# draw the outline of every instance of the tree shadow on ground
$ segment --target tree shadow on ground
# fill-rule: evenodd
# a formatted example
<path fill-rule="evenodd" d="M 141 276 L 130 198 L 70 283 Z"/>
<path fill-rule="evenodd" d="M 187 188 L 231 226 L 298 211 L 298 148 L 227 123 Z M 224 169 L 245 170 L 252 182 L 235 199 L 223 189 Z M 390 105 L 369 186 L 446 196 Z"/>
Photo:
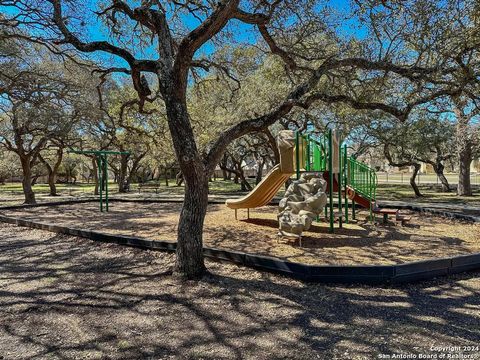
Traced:
<path fill-rule="evenodd" d="M 250 219 L 236 221 L 229 216 L 234 213 L 226 210 L 223 205 L 209 205 L 204 232 L 204 237 L 206 246 L 280 258 L 285 260 L 313 264 L 395 264 L 432 258 L 458 255 L 472 253 L 478 246 L 470 239 L 467 243 L 459 232 L 441 234 L 436 231 L 442 220 L 437 217 L 433 219 L 419 213 L 407 227 L 396 227 L 391 223 L 375 225 L 365 220 L 368 211 L 358 211 L 356 220 L 340 229 L 335 224 L 335 234 L 329 234 L 328 222 L 314 223 L 309 231 L 304 233 L 301 246 L 297 240 L 281 239 L 277 236 L 277 221 L 271 217 L 272 206 L 254 210 Z M 148 204 L 114 203 L 109 213 L 99 213 L 95 203 L 80 204 L 26 209 L 19 211 L 12 211 L 7 214 L 40 222 L 52 223 L 81 229 L 85 228 L 109 234 L 133 236 L 146 239 L 175 241 L 179 214 L 181 203 L 158 203 Z M 416 224 L 417 219 L 422 226 Z M 247 215 L 245 210 L 241 215 Z M 469 229 L 469 234 L 475 230 Z"/>
<path fill-rule="evenodd" d="M 289 279 L 228 264 L 207 263 L 213 273 L 199 282 L 182 282 L 168 275 L 174 260 L 173 255 L 127 248 L 112 244 L 101 244 L 81 239 L 5 226 L 0 231 L 0 356 L 10 359 L 56 358 L 60 359 L 83 358 L 133 359 L 142 358 L 201 358 L 206 359 L 283 358 L 351 358 L 355 355 L 373 358 L 382 353 L 419 352 L 429 349 L 431 345 L 465 345 L 473 343 L 479 339 L 480 273 L 474 273 L 398 287 L 379 287 L 306 284 Z"/>

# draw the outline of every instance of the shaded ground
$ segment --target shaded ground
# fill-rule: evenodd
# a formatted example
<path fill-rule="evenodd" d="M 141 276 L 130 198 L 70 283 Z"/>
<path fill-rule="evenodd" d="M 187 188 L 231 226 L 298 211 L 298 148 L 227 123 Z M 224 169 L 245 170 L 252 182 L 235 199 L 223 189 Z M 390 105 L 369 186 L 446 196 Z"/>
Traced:
<path fill-rule="evenodd" d="M 40 203 L 83 198 L 89 198 L 94 197 L 94 183 L 57 184 L 58 196 L 53 197 L 49 195 L 49 188 L 48 184 L 38 183 L 33 186 L 33 190 L 36 195 L 36 200 Z M 118 193 L 118 185 L 113 182 L 109 182 L 109 194 L 113 196 L 131 198 L 152 198 L 170 196 L 184 196 L 184 186 L 176 186 L 175 180 L 170 179 L 169 186 L 166 186 L 164 180 L 160 182 L 149 182 L 150 186 L 139 190 L 139 184 L 131 184 L 131 191 L 123 194 Z M 0 202 L 1 206 L 21 204 L 24 202 L 24 197 L 21 182 L 13 183 L 0 184 Z M 240 185 L 230 181 L 217 180 L 209 183 L 209 191 L 211 196 L 221 195 L 238 196 L 244 194 L 241 190 Z M 152 187 L 152 183 L 157 184 L 158 188 Z M 252 186 L 255 186 L 254 181 L 250 179 Z"/>
<path fill-rule="evenodd" d="M 420 185 L 419 188 L 423 196 L 418 198 L 415 195 L 410 185 L 390 183 L 391 184 L 379 184 L 377 190 L 377 198 L 380 202 L 393 200 L 394 201 L 402 201 L 414 204 L 423 204 L 427 203 L 451 205 L 455 205 L 459 206 L 464 205 L 477 207 L 477 214 L 480 214 L 480 186 L 476 185 L 472 186 L 473 196 L 457 196 L 455 187 L 451 192 L 447 193 L 441 192 L 441 187 L 434 185 Z"/>
<path fill-rule="evenodd" d="M 462 350 L 431 351 L 431 347 L 478 346 L 480 337 L 480 273 L 472 273 L 399 287 L 333 286 L 309 285 L 293 280 L 232 265 L 208 262 L 212 275 L 200 282 L 179 282 L 167 274 L 173 263 L 173 255 L 134 249 L 2 224 L 0 228 L 0 359 L 197 359 L 373 359 L 382 354 L 460 354 Z M 478 358 L 478 352 L 464 352 L 472 358 Z"/>
<path fill-rule="evenodd" d="M 210 205 L 205 223 L 204 238 L 207 246 L 237 250 L 249 253 L 273 256 L 293 261 L 314 264 L 389 264 L 433 258 L 480 252 L 480 224 L 464 223 L 429 215 L 414 213 L 408 227 L 398 227 L 391 224 L 375 226 L 365 220 L 366 211 L 359 213 L 357 223 L 345 225 L 343 229 L 336 229 L 334 234 L 328 233 L 328 226 L 325 222 L 312 226 L 311 231 L 305 232 L 301 248 L 296 241 L 279 239 L 277 233 L 276 207 L 266 207 L 250 211 L 251 219 L 246 219 L 246 210 L 239 211 L 239 221 L 234 219 L 234 212 L 223 205 Z M 167 240 L 175 240 L 181 203 L 155 203 L 151 204 L 129 203 L 111 203 L 110 213 L 99 213 L 97 203 L 80 204 L 32 208 L 4 212 L 7 215 L 77 228 L 95 230 L 107 233 L 129 235 L 150 239 Z"/>

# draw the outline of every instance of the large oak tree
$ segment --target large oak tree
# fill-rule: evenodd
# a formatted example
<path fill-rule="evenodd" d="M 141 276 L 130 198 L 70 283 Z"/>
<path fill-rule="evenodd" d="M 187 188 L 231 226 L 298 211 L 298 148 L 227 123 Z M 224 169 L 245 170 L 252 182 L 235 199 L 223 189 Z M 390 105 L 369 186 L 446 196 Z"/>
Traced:
<path fill-rule="evenodd" d="M 67 0 L 6 0 L 0 2 L 11 8 L 2 23 L 28 32 L 30 40 L 44 44 L 53 51 L 68 54 L 73 49 L 85 53 L 102 53 L 118 58 L 119 62 L 105 71 L 129 75 L 137 92 L 140 112 L 146 102 L 160 101 L 164 105 L 177 158 L 186 183 L 185 198 L 178 227 L 176 272 L 189 277 L 201 276 L 205 270 L 202 253 L 202 230 L 207 207 L 208 179 L 221 159 L 228 144 L 245 134 L 264 130 L 297 107 L 306 108 L 317 102 L 328 104 L 341 102 L 357 109 L 383 111 L 403 121 L 414 107 L 437 97 L 461 93 L 466 83 L 477 80 L 477 74 L 466 71 L 478 47 L 476 19 L 470 12 L 475 1 L 448 0 L 441 3 L 433 0 L 399 1 L 355 1 L 346 11 L 330 7 L 328 1 L 302 0 L 187 0 L 99 1 L 96 9 L 82 8 L 83 1 Z M 283 80 L 285 86 L 282 96 L 261 113 L 230 121 L 204 151 L 200 151 L 188 108 L 189 86 L 201 73 L 214 72 L 242 82 L 232 64 L 217 62 L 217 54 L 227 43 L 233 51 L 239 46 L 257 45 L 264 53 L 271 53 L 284 65 Z M 98 35 L 89 37 L 89 26 L 94 27 L 96 33 L 111 34 L 104 40 L 98 40 Z M 153 74 L 158 84 L 158 90 L 149 85 L 145 74 Z M 402 87 L 402 93 L 388 91 L 393 85 Z M 98 22 L 91 22 L 93 10 L 98 17 Z M 357 30 L 360 36 L 347 35 Z"/>

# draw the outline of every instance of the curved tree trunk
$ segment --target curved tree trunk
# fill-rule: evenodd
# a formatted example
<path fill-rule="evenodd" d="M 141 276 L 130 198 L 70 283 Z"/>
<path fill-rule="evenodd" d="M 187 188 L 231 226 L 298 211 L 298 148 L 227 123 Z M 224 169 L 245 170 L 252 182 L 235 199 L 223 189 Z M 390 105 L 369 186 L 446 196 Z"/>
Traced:
<path fill-rule="evenodd" d="M 257 186 L 261 181 L 263 176 L 263 169 L 265 164 L 265 160 L 264 159 L 261 161 L 257 161 L 257 165 L 258 167 L 256 177 L 256 182 Z"/>
<path fill-rule="evenodd" d="M 226 168 L 227 168 L 227 157 L 225 153 L 224 156 L 223 155 L 222 160 L 219 165 L 222 171 L 223 179 L 224 181 L 231 180 L 231 173 L 228 172 Z"/>
<path fill-rule="evenodd" d="M 203 228 L 208 202 L 208 177 L 203 177 L 185 176 L 185 197 L 178 226 L 175 272 L 183 276 L 190 278 L 197 278 L 202 276 L 206 269 L 204 264 L 203 253 Z"/>
<path fill-rule="evenodd" d="M 182 172 L 181 171 L 176 174 L 176 184 L 177 186 L 181 186 L 184 181 L 184 177 Z"/>
<path fill-rule="evenodd" d="M 241 188 L 241 191 L 251 191 L 252 187 L 245 177 L 244 172 L 241 166 L 241 163 L 237 162 L 234 162 L 234 164 L 235 168 L 231 169 L 232 168 L 224 168 L 223 165 L 220 165 L 222 169 L 224 169 L 229 172 L 234 174 L 234 178 L 233 180 L 235 184 L 240 184 Z"/>
<path fill-rule="evenodd" d="M 240 183 L 242 192 L 243 191 L 251 191 L 252 189 L 252 187 L 248 181 L 247 181 L 245 177 L 241 178 L 241 183 Z"/>
<path fill-rule="evenodd" d="M 185 196 L 178 225 L 176 259 L 174 273 L 186 278 L 193 279 L 202 277 L 206 270 L 203 254 L 203 228 L 208 202 L 208 174 L 203 160 L 198 151 L 193 130 L 190 124 L 186 101 L 185 93 L 180 91 L 182 83 L 186 87 L 187 76 L 178 78 L 176 74 L 161 82 L 168 85 L 163 91 L 165 94 L 164 99 L 166 107 L 169 127 L 172 138 L 176 156 L 180 166 L 180 171 L 185 182 Z"/>
<path fill-rule="evenodd" d="M 99 195 L 99 182 L 98 165 L 96 159 L 97 158 L 92 158 L 93 173 L 94 183 L 95 184 L 94 191 L 94 195 Z"/>
<path fill-rule="evenodd" d="M 31 179 L 31 185 L 34 186 L 37 184 L 38 179 L 42 176 L 44 175 L 40 174 L 36 173 L 38 174 L 33 175 Z"/>
<path fill-rule="evenodd" d="M 49 195 L 52 196 L 58 196 L 56 185 L 56 173 L 55 173 L 52 171 L 48 173 L 48 182 L 50 193 Z"/>
<path fill-rule="evenodd" d="M 32 186 L 32 173 L 30 157 L 20 157 L 21 162 L 23 175 L 22 184 L 23 191 L 25 199 L 24 204 L 36 204 L 35 194 L 34 194 Z"/>
<path fill-rule="evenodd" d="M 420 191 L 416 182 L 416 178 L 421 168 L 421 165 L 417 163 L 412 166 L 414 166 L 414 170 L 410 178 L 410 184 L 414 191 L 414 192 L 417 197 L 421 197 L 423 196 Z"/>
<path fill-rule="evenodd" d="M 462 148 L 459 152 L 459 176 L 458 183 L 457 194 L 463 196 L 472 196 L 472 192 L 470 176 L 470 166 L 473 159 L 472 154 L 472 149 L 467 142 Z"/>
<path fill-rule="evenodd" d="M 432 166 L 439 179 L 441 183 L 442 187 L 442 192 L 449 192 L 451 191 L 450 186 L 447 179 L 444 174 L 444 166 L 442 163 L 438 163 L 438 162 Z"/>
<path fill-rule="evenodd" d="M 237 167 L 237 174 L 239 178 L 242 192 L 243 191 L 251 191 L 252 189 L 252 187 L 246 178 L 242 166 L 241 168 L 241 164 L 238 164 Z"/>
<path fill-rule="evenodd" d="M 264 131 L 268 139 L 270 147 L 274 155 L 274 157 L 275 165 L 280 163 L 280 154 L 278 148 L 277 140 L 276 139 L 273 135 L 268 128 Z"/>
<path fill-rule="evenodd" d="M 44 164 L 47 170 L 48 174 L 48 183 L 50 192 L 49 196 L 58 196 L 58 194 L 56 186 L 57 174 L 63 158 L 63 148 L 61 148 L 57 150 L 57 157 L 55 163 L 52 168 L 52 166 L 43 157 L 39 153 L 38 157 L 40 161 Z"/>
<path fill-rule="evenodd" d="M 128 169 L 128 155 L 122 154 L 120 160 L 120 167 L 118 171 L 118 185 L 119 193 L 125 193 L 128 191 L 128 187 L 126 182 Z"/>
<path fill-rule="evenodd" d="M 459 176 L 458 181 L 457 194 L 463 196 L 472 196 L 472 191 L 470 179 L 470 166 L 473 159 L 473 145 L 471 135 L 473 130 L 471 126 L 470 127 L 471 116 L 466 114 L 467 103 L 464 98 L 458 97 L 453 97 L 452 99 L 455 105 L 453 111 L 455 113 L 457 122 L 456 129 L 456 142 L 457 158 L 459 170 Z"/>
<path fill-rule="evenodd" d="M 243 162 L 241 161 L 236 163 L 236 170 L 235 174 L 238 176 L 239 182 L 240 180 L 241 191 L 250 191 L 253 189 L 252 188 L 245 176 L 245 174 L 241 164 Z"/>
<path fill-rule="evenodd" d="M 140 162 L 146 154 L 146 151 L 145 153 L 135 159 L 132 164 L 130 171 L 128 171 L 128 174 L 126 178 L 125 185 L 127 192 L 128 190 L 129 192 L 133 177 L 137 176 L 138 179 L 138 173 L 140 166 Z"/>
<path fill-rule="evenodd" d="M 169 186 L 169 172 L 167 166 L 165 166 L 164 171 L 165 180 L 165 184 L 168 189 Z"/>

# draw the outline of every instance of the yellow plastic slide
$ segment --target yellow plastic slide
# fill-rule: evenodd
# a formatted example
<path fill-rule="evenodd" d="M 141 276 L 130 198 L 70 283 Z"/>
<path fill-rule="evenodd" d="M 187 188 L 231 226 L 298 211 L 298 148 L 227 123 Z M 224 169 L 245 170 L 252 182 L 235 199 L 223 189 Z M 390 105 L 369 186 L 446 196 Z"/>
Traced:
<path fill-rule="evenodd" d="M 250 193 L 243 197 L 238 199 L 228 199 L 225 204 L 230 208 L 235 209 L 248 208 L 255 208 L 263 206 L 269 203 L 279 190 L 294 172 L 294 153 L 295 141 L 293 131 L 286 130 L 280 132 L 277 142 L 280 155 L 280 164 L 276 165 L 267 175 Z"/>
<path fill-rule="evenodd" d="M 285 174 L 280 171 L 280 165 L 276 165 L 267 175 L 250 193 L 243 197 L 238 199 L 228 199 L 225 204 L 230 208 L 234 209 L 247 208 L 254 208 L 263 206 L 269 203 L 278 191 L 285 183 L 290 178 L 291 174 Z"/>

